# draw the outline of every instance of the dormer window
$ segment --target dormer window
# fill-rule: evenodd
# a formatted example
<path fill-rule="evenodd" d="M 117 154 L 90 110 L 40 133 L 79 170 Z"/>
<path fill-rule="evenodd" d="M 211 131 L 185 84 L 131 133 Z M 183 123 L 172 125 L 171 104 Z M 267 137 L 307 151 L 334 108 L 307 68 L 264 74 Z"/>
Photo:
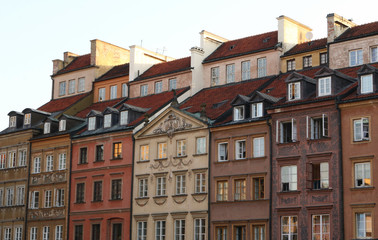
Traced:
<path fill-rule="evenodd" d="M 50 122 L 45 122 L 44 125 L 44 134 L 46 134 L 50 133 Z"/>
<path fill-rule="evenodd" d="M 300 82 L 296 82 L 294 83 L 289 83 L 288 86 L 288 98 L 290 101 L 295 100 L 301 99 L 300 98 Z"/>
<path fill-rule="evenodd" d="M 331 93 L 331 77 L 327 77 L 323 78 L 319 78 L 318 83 L 318 96 L 323 96 L 332 94 Z"/>
<path fill-rule="evenodd" d="M 96 121 L 96 117 L 90 117 L 88 121 L 88 130 L 95 130 L 96 124 L 95 125 Z"/>
<path fill-rule="evenodd" d="M 236 121 L 243 120 L 244 118 L 244 106 L 237 106 L 235 107 L 234 108 L 234 121 Z"/>
<path fill-rule="evenodd" d="M 252 113 L 251 114 L 252 118 L 256 118 L 264 116 L 263 115 L 263 103 L 259 102 L 261 103 L 254 103 L 251 105 L 251 109 Z"/>
<path fill-rule="evenodd" d="M 66 121 L 67 120 L 63 119 L 59 121 L 59 131 L 65 131 L 66 129 Z"/>
<path fill-rule="evenodd" d="M 361 94 L 372 93 L 373 91 L 373 78 L 372 74 L 368 74 L 370 75 L 362 75 L 361 78 Z"/>
<path fill-rule="evenodd" d="M 126 125 L 128 122 L 128 111 L 122 111 L 120 114 L 120 125 Z"/>
<path fill-rule="evenodd" d="M 31 123 L 31 114 L 29 113 L 27 114 L 25 114 L 24 119 L 24 125 L 27 125 Z"/>
<path fill-rule="evenodd" d="M 106 114 L 104 117 L 104 128 L 108 128 L 111 127 L 111 114 Z"/>
<path fill-rule="evenodd" d="M 9 120 L 9 127 L 16 127 L 16 116 L 11 116 Z"/>

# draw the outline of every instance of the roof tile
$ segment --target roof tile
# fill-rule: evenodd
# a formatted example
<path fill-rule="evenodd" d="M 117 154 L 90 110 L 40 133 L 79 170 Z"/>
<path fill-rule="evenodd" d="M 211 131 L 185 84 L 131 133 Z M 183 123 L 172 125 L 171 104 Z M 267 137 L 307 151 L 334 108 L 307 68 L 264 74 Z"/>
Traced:
<path fill-rule="evenodd" d="M 54 99 L 46 103 L 37 109 L 38 110 L 52 113 L 55 112 L 61 111 L 66 109 L 70 106 L 77 102 L 83 98 L 89 95 L 91 93 L 83 93 L 85 94 L 81 94 L 69 97 Z"/>
<path fill-rule="evenodd" d="M 124 64 L 115 66 L 112 68 L 107 72 L 97 79 L 96 80 L 97 82 L 100 81 L 116 78 L 124 76 L 128 76 L 129 74 L 129 63 Z"/>
<path fill-rule="evenodd" d="M 284 54 L 284 56 L 288 56 L 301 53 L 308 52 L 321 49 L 326 49 L 327 45 L 327 38 L 322 38 L 320 39 L 315 40 L 307 42 L 306 42 L 299 44 L 296 45 Z"/>
<path fill-rule="evenodd" d="M 361 25 L 356 26 L 348 29 L 342 34 L 337 38 L 336 37 L 335 42 L 349 40 L 347 39 L 352 39 L 356 38 L 365 37 L 370 35 L 374 35 L 378 34 L 378 21 L 374 22 Z"/>
<path fill-rule="evenodd" d="M 57 72 L 56 75 L 65 73 L 80 69 L 86 67 L 90 66 L 90 60 L 91 54 L 87 54 L 81 56 L 75 57 L 75 59 L 70 62 L 67 66 Z"/>

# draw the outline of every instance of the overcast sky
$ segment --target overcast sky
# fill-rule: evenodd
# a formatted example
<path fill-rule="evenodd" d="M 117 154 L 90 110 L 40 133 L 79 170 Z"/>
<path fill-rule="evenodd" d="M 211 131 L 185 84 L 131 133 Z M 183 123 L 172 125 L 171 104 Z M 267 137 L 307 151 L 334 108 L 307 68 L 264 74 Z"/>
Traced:
<path fill-rule="evenodd" d="M 231 40 L 270 31 L 277 30 L 277 16 L 285 15 L 306 25 L 313 29 L 314 39 L 326 37 L 326 17 L 328 13 L 336 13 L 359 24 L 377 21 L 377 1 L 373 0 L 356 1 L 348 0 L 331 0 L 306 1 L 300 0 L 272 1 L 262 1 L 250 0 L 244 1 L 206 0 L 176 1 L 166 0 L 141 0 L 137 1 L 119 0 L 70 0 L 60 1 L 24 0 L 12 1 L 0 0 L 0 69 L 1 92 L 0 97 L 0 131 L 8 126 L 8 113 L 13 110 L 21 111 L 27 108 L 37 108 L 51 99 L 51 87 L 52 59 L 63 59 L 63 52 L 68 51 L 78 54 L 86 54 L 90 52 L 90 40 L 99 39 L 126 48 L 132 45 L 141 45 L 145 48 L 162 53 L 177 58 L 189 56 L 191 47 L 199 45 L 199 31 L 206 30 Z"/>

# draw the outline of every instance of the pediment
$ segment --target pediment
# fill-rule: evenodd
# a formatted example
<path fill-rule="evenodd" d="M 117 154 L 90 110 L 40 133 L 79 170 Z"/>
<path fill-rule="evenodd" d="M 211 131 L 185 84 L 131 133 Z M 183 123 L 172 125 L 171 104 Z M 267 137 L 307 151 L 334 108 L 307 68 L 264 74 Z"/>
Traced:
<path fill-rule="evenodd" d="M 312 84 L 316 84 L 316 80 L 315 80 L 311 78 L 296 72 L 294 72 L 290 74 L 285 80 L 286 83 L 290 83 L 295 82 L 304 81 L 308 82 Z"/>
<path fill-rule="evenodd" d="M 246 96 L 238 94 L 232 101 L 231 104 L 233 106 L 243 105 L 249 102 L 250 98 Z"/>
<path fill-rule="evenodd" d="M 336 73 L 335 72 L 335 71 L 327 67 L 325 67 L 321 68 L 319 71 L 318 70 L 315 74 L 316 77 L 320 77 L 329 76 Z"/>
<path fill-rule="evenodd" d="M 358 70 L 358 74 L 361 75 L 368 74 L 376 72 L 378 72 L 378 69 L 374 67 L 367 64 L 365 64 Z"/>

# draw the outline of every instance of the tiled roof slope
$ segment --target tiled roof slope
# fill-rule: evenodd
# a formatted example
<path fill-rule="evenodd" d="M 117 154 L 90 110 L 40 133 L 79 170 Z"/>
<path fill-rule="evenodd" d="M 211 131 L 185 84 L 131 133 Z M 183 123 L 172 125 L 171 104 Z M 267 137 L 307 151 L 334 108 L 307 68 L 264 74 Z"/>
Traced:
<path fill-rule="evenodd" d="M 277 45 L 278 41 L 278 31 L 272 31 L 274 32 L 269 32 L 244 38 L 225 42 L 220 46 L 211 54 L 204 60 L 204 63 L 211 62 L 223 59 L 244 55 L 249 54 L 256 52 L 272 49 Z"/>
<path fill-rule="evenodd" d="M 164 75 L 183 71 L 187 70 L 191 68 L 191 57 L 187 57 L 183 58 L 167 62 L 160 63 L 156 64 L 151 67 L 138 77 L 134 80 L 141 80 Z"/>
<path fill-rule="evenodd" d="M 204 102 L 206 105 L 206 116 L 211 119 L 214 120 L 221 116 L 226 111 L 231 108 L 230 102 L 239 94 L 244 95 L 248 95 L 257 89 L 265 83 L 271 79 L 271 76 L 266 78 L 240 82 L 234 84 L 226 85 L 204 89 L 199 92 L 192 97 L 181 104 L 180 109 L 186 110 L 187 112 L 194 113 L 198 113 L 202 110 L 201 106 Z"/>
<path fill-rule="evenodd" d="M 117 105 L 127 99 L 125 98 L 120 98 L 122 99 L 117 99 L 106 101 L 94 103 L 85 109 L 81 111 L 75 115 L 76 117 L 85 118 L 90 111 L 93 110 L 99 111 L 102 112 L 104 111 L 106 107 L 112 107 L 117 106 Z"/>
<path fill-rule="evenodd" d="M 41 106 L 36 110 L 38 110 L 51 113 L 65 110 L 66 109 L 78 101 L 89 95 L 91 93 L 83 93 L 85 94 L 81 94 L 69 97 L 62 98 L 58 99 L 54 99 L 48 102 Z"/>
<path fill-rule="evenodd" d="M 69 72 L 87 67 L 91 66 L 90 65 L 90 54 L 86 54 L 81 56 L 75 57 L 75 59 L 70 62 L 66 67 L 58 71 L 55 75 L 62 74 L 68 72 Z"/>
<path fill-rule="evenodd" d="M 108 71 L 96 80 L 97 81 L 101 81 L 115 78 L 124 76 L 128 76 L 129 74 L 129 63 L 124 64 L 115 66 Z"/>
<path fill-rule="evenodd" d="M 345 31 L 345 32 L 335 39 L 335 42 L 343 41 L 352 39 L 366 37 L 366 36 L 370 36 L 378 34 L 378 21 L 374 22 L 361 25 L 356 26 L 349 29 Z"/>
<path fill-rule="evenodd" d="M 315 40 L 307 42 L 306 42 L 299 44 L 296 45 L 284 54 L 284 56 L 287 56 L 301 53 L 308 52 L 325 48 L 327 47 L 327 38 L 324 38 Z"/>

